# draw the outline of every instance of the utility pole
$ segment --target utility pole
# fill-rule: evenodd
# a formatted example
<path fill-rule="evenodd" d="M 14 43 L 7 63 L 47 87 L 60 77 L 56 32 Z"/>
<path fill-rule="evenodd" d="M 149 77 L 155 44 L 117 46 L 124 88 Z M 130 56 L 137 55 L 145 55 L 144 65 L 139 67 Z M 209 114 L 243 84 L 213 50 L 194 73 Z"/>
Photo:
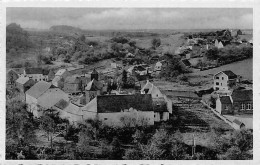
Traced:
<path fill-rule="evenodd" d="M 195 137 L 193 133 L 192 147 L 192 157 L 194 157 L 195 153 L 196 144 L 195 141 Z"/>

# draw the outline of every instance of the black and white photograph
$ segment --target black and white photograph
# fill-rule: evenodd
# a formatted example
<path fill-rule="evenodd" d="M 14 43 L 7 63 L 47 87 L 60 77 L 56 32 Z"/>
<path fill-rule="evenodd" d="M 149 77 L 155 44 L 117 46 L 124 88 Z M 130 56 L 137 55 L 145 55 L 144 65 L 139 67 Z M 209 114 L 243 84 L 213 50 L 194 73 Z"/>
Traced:
<path fill-rule="evenodd" d="M 4 84 L 5 98 L 1 98 L 5 103 L 4 153 L 2 157 L 6 160 L 162 160 L 253 160 L 253 115 L 254 111 L 253 98 L 253 47 L 255 39 L 253 35 L 253 8 L 243 7 L 203 7 L 197 8 L 175 7 L 28 7 L 6 7 L 5 41 L 5 45 L 6 59 L 3 63 L 4 68 L 2 77 L 6 77 Z"/>

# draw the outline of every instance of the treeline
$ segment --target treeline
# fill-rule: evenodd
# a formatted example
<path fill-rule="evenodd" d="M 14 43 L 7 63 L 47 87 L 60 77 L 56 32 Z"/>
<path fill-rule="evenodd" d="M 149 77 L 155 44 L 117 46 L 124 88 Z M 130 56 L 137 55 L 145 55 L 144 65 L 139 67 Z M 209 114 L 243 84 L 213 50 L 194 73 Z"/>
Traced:
<path fill-rule="evenodd" d="M 7 25 L 6 30 L 6 52 L 11 54 L 12 55 L 16 55 L 17 53 L 25 51 L 28 48 L 32 47 L 32 44 L 29 39 L 28 34 L 26 31 L 21 28 L 21 26 L 15 23 L 10 23 L 12 24 Z"/>
<path fill-rule="evenodd" d="M 219 62 L 221 65 L 230 63 L 241 60 L 254 57 L 253 56 L 253 48 L 252 46 L 248 46 L 244 45 L 246 46 L 238 46 L 240 47 L 234 46 L 227 46 L 221 49 L 215 48 L 209 49 L 205 54 L 208 60 L 218 60 L 218 64 Z"/>

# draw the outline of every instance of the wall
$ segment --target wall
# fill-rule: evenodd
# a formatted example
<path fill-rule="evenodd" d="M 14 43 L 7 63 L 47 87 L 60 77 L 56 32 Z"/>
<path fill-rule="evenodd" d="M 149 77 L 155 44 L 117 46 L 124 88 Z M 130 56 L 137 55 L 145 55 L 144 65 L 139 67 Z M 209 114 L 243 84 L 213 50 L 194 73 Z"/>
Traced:
<path fill-rule="evenodd" d="M 95 98 L 88 103 L 87 104 L 87 105 L 81 108 L 82 110 L 83 119 L 85 120 L 90 119 L 95 119 L 97 116 L 97 98 Z"/>
<path fill-rule="evenodd" d="M 64 83 L 64 87 L 63 90 L 68 93 L 71 93 L 79 91 L 78 86 L 78 84 L 74 83 Z"/>
<path fill-rule="evenodd" d="M 136 124 L 141 125 L 154 125 L 154 112 L 152 111 L 139 111 L 135 112 L 125 112 L 107 113 L 99 113 L 97 118 L 105 124 L 112 126 L 125 126 L 123 125 L 135 126 L 134 123 L 135 122 L 130 122 L 130 120 L 134 119 L 137 121 Z M 121 120 L 122 118 L 126 119 L 122 121 Z"/>
<path fill-rule="evenodd" d="M 42 114 L 42 112 L 38 112 L 39 109 L 37 105 L 37 99 L 27 94 L 26 95 L 26 104 L 28 105 L 27 107 L 27 111 L 32 112 L 35 117 L 40 117 Z"/>
<path fill-rule="evenodd" d="M 169 120 L 169 113 L 167 112 L 161 112 L 163 113 L 158 112 L 154 112 L 154 121 L 156 122 L 165 121 Z M 161 118 L 161 114 L 162 116 L 162 121 Z"/>
<path fill-rule="evenodd" d="M 215 91 L 218 86 L 219 90 L 228 90 L 228 76 L 222 73 L 219 74 L 215 76 L 214 77 L 214 83 L 213 87 Z M 218 84 L 220 85 L 216 85 L 216 82 L 220 83 Z M 216 77 L 219 77 L 219 79 L 216 79 Z M 223 77 L 223 81 L 222 79 Z"/>

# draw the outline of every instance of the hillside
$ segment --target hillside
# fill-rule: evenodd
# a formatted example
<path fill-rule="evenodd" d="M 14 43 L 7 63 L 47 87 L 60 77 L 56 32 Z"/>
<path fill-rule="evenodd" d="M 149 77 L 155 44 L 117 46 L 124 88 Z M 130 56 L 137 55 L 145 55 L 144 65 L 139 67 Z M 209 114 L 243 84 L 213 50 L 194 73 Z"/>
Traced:
<path fill-rule="evenodd" d="M 83 30 L 79 28 L 71 26 L 65 25 L 55 25 L 57 26 L 52 26 L 50 27 L 50 31 L 61 33 L 68 34 L 72 34 L 70 33 L 74 34 L 78 34 L 78 35 L 83 33 Z"/>

